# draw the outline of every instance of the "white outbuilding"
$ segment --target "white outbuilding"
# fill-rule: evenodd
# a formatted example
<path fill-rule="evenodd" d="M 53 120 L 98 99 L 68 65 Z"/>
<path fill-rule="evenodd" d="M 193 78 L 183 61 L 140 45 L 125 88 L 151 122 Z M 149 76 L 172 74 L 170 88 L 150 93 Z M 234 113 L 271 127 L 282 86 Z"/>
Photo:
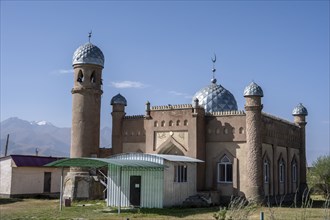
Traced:
<path fill-rule="evenodd" d="M 0 197 L 8 198 L 11 197 L 22 197 L 45 196 L 58 196 L 60 191 L 60 184 L 61 170 L 55 167 L 45 167 L 44 165 L 64 158 L 49 157 L 26 155 L 11 155 L 4 157 L 0 158 Z M 68 170 L 64 170 L 65 173 Z"/>
<path fill-rule="evenodd" d="M 72 158 L 54 162 L 46 166 L 66 167 L 70 166 L 81 167 L 89 167 L 98 169 L 104 167 L 108 167 L 107 182 L 107 206 L 128 207 L 160 208 L 180 205 L 189 197 L 197 194 L 196 176 L 198 163 L 203 161 L 185 156 L 158 154 L 132 153 L 116 154 L 109 158 Z"/>

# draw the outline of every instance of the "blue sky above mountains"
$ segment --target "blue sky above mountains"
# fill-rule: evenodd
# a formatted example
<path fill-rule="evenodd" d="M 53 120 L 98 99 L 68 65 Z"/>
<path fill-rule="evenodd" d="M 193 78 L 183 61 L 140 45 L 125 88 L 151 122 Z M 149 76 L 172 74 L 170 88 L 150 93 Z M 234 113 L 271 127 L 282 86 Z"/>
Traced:
<path fill-rule="evenodd" d="M 244 108 L 243 89 L 253 80 L 262 87 L 265 95 L 263 99 L 264 111 L 273 115 L 292 121 L 291 110 L 301 101 L 309 111 L 307 132 L 308 156 L 314 158 L 329 152 L 329 1 L 158 1 L 154 2 L 148 1 L 135 2 L 129 1 L 1 1 L 1 121 L 14 116 L 30 121 L 45 120 L 62 127 L 71 127 L 71 89 L 73 84 L 72 67 L 72 56 L 75 49 L 88 41 L 88 31 L 93 30 L 91 42 L 99 47 L 105 55 L 105 67 L 103 71 L 102 127 L 111 125 L 111 113 L 110 99 L 119 92 L 128 100 L 127 114 L 143 114 L 146 100 L 150 101 L 151 105 L 183 104 L 191 102 L 191 97 L 200 89 L 210 83 L 213 53 L 217 53 L 216 74 L 217 81 L 235 96 L 239 110 Z"/>

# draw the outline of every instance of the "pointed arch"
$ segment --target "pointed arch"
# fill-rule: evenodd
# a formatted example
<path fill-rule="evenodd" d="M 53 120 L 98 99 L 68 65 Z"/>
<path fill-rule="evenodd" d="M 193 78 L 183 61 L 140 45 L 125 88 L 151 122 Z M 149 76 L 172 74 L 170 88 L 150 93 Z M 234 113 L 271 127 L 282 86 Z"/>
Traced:
<path fill-rule="evenodd" d="M 82 83 L 84 80 L 84 76 L 82 70 L 80 69 L 77 76 L 77 82 Z"/>
<path fill-rule="evenodd" d="M 91 75 L 90 80 L 91 83 L 95 83 L 96 81 L 95 70 L 94 70 Z"/>
<path fill-rule="evenodd" d="M 181 155 L 185 155 L 184 152 L 187 152 L 187 149 L 173 138 L 174 137 L 169 137 L 166 141 L 159 146 L 160 152 L 159 150 L 159 154 L 168 154 Z"/>

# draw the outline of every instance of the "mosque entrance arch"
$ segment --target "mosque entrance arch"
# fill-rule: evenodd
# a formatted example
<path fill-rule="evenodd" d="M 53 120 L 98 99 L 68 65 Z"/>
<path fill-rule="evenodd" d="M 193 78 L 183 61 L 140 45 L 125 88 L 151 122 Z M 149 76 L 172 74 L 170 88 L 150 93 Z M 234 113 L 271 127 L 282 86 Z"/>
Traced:
<path fill-rule="evenodd" d="M 163 154 L 178 155 L 184 156 L 184 153 L 176 146 L 172 143 L 171 144 L 166 147 L 165 147 L 159 151 L 159 154 Z"/>

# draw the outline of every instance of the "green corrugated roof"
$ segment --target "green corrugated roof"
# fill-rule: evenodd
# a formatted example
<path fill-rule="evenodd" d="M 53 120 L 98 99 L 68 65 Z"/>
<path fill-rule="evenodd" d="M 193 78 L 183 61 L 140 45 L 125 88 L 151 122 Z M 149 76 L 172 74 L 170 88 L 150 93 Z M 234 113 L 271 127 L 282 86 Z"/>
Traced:
<path fill-rule="evenodd" d="M 138 160 L 123 160 L 119 159 L 101 158 L 67 158 L 69 159 L 64 159 L 52 162 L 44 166 L 57 167 L 81 167 L 98 168 L 106 166 L 111 164 L 116 166 L 123 167 L 130 167 L 151 168 L 163 168 L 166 166 L 154 162 Z"/>

